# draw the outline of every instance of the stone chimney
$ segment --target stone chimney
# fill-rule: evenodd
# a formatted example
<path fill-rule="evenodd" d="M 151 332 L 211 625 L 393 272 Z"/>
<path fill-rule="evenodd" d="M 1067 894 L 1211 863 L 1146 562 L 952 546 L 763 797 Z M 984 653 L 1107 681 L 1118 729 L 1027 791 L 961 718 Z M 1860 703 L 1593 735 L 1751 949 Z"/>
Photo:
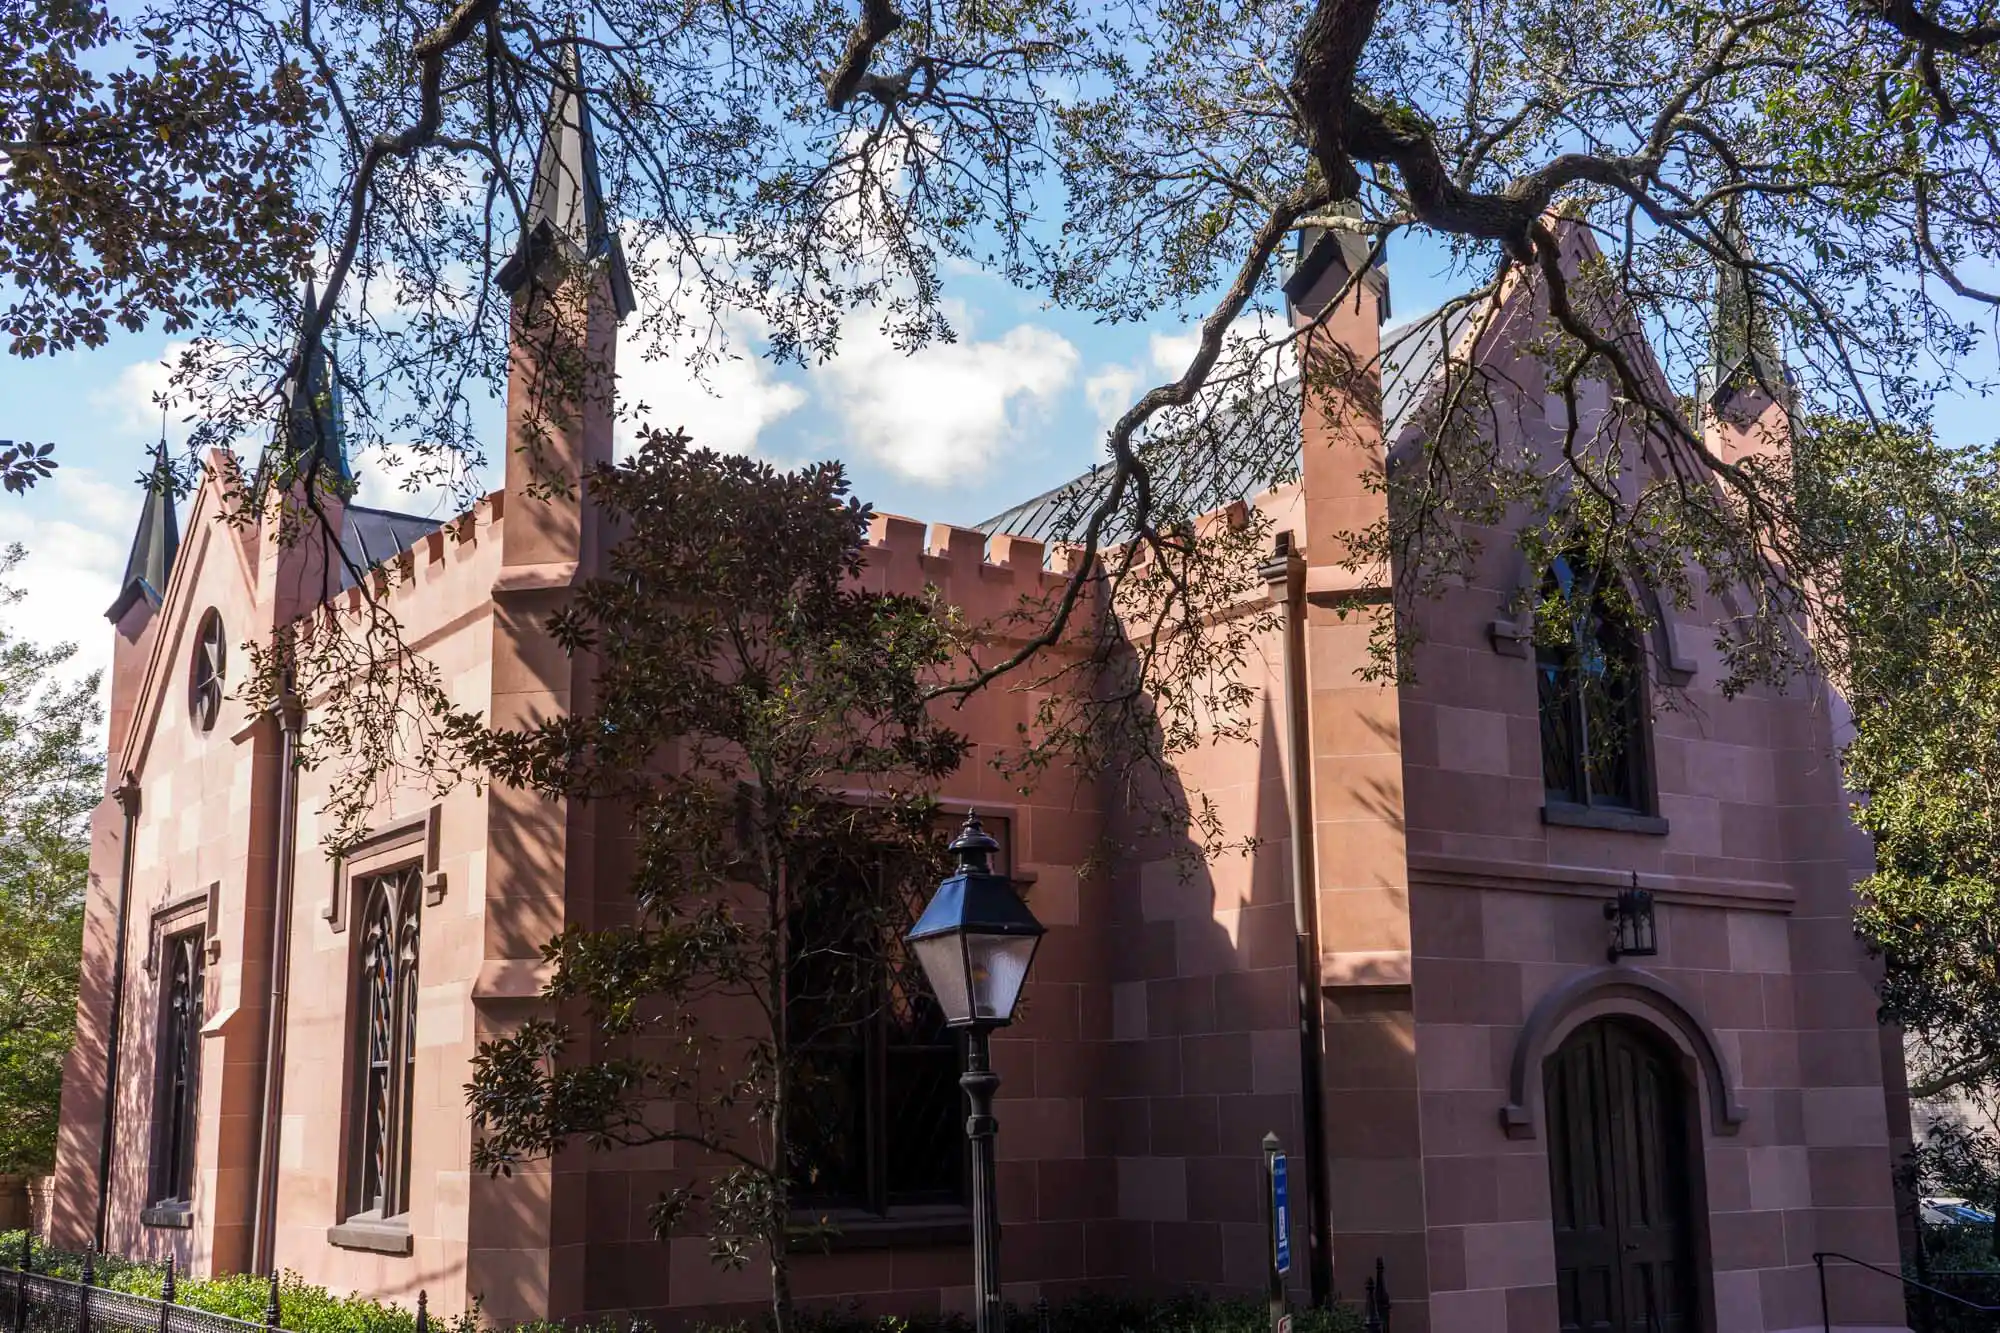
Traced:
<path fill-rule="evenodd" d="M 1305 587 L 1306 722 L 1314 741 L 1309 758 L 1319 976 L 1310 993 L 1321 1001 L 1323 1062 L 1330 1075 L 1325 1095 L 1327 1175 L 1335 1183 L 1331 1238 L 1336 1272 L 1357 1272 L 1383 1253 L 1416 1291 L 1426 1290 L 1423 1162 L 1414 1139 L 1385 1147 L 1383 1125 L 1418 1123 L 1401 701 L 1395 681 L 1364 677 L 1374 634 L 1394 632 L 1391 569 L 1377 562 L 1347 569 L 1351 549 L 1343 534 L 1367 531 L 1387 517 L 1381 393 L 1381 326 L 1390 311 L 1386 273 L 1367 265 L 1370 244 L 1356 232 L 1304 233 L 1299 262 L 1285 289 L 1301 339 Z"/>
<path fill-rule="evenodd" d="M 1333 567 L 1348 554 L 1338 534 L 1368 528 L 1383 510 L 1385 496 L 1365 478 L 1380 478 L 1384 464 L 1381 416 L 1380 327 L 1389 314 L 1388 274 L 1379 266 L 1367 267 L 1370 243 L 1358 233 L 1312 228 L 1301 233 L 1297 267 L 1284 286 L 1295 328 L 1313 325 L 1300 342 L 1302 382 L 1302 480 L 1306 509 L 1306 530 L 1300 543 L 1309 566 Z M 1350 275 L 1361 274 L 1349 288 Z"/>

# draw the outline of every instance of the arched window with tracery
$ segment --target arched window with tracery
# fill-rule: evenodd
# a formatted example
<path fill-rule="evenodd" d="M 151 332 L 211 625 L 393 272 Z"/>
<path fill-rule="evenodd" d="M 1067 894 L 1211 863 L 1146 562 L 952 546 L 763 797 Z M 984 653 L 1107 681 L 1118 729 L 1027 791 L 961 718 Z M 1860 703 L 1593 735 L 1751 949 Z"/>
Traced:
<path fill-rule="evenodd" d="M 1646 693 L 1643 657 L 1628 597 L 1581 559 L 1567 555 L 1555 558 L 1543 585 L 1535 629 L 1541 736 L 1546 795 L 1552 804 L 1648 813 L 1652 789 L 1647 770 Z"/>
<path fill-rule="evenodd" d="M 358 986 L 361 1018 L 356 1086 L 357 1097 L 351 1201 L 354 1215 L 390 1218 L 408 1209 L 419 938 L 420 868 L 412 864 L 366 880 L 361 891 Z"/>
<path fill-rule="evenodd" d="M 203 930 L 194 930 L 171 936 L 164 942 L 166 959 L 160 1043 L 157 1049 L 155 1136 L 151 1204 L 186 1205 L 192 1198 L 195 1169 L 194 1141 L 198 1112 L 199 1065 L 204 983 Z"/>

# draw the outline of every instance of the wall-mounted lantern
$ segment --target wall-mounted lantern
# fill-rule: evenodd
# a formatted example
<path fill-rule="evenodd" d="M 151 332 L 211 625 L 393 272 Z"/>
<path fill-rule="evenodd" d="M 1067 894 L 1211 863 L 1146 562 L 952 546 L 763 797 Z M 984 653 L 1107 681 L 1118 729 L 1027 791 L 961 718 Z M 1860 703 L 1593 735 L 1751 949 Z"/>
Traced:
<path fill-rule="evenodd" d="M 1610 923 L 1608 959 L 1615 962 L 1622 957 L 1657 955 L 1658 950 L 1653 892 L 1639 887 L 1637 873 L 1633 872 L 1631 887 L 1621 890 L 1614 901 L 1605 903 L 1603 909 L 1606 920 Z"/>

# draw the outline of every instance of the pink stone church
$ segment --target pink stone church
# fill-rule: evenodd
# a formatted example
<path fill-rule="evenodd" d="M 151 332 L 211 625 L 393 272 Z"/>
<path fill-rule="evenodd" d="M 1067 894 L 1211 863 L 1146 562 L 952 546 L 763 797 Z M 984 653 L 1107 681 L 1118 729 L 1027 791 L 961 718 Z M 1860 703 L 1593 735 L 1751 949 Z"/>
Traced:
<path fill-rule="evenodd" d="M 1850 890 L 1870 851 L 1850 825 L 1834 746 L 1839 704 L 1817 680 L 1723 697 L 1714 604 L 1682 611 L 1635 588 L 1657 614 L 1643 635 L 1600 613 L 1587 569 L 1526 569 L 1505 531 L 1488 531 L 1477 576 L 1423 607 L 1415 676 L 1399 684 L 1361 678 L 1387 579 L 1345 570 L 1339 541 L 1386 503 L 1361 475 L 1390 466 L 1435 410 L 1445 359 L 1439 336 L 1384 339 L 1388 284 L 1331 234 L 1304 247 L 1286 289 L 1295 314 L 1370 369 L 1358 389 L 1298 403 L 1296 479 L 1218 488 L 1216 506 L 1255 505 L 1280 537 L 1253 601 L 1276 612 L 1251 668 L 1255 740 L 1217 740 L 1178 760 L 1175 779 L 1257 846 L 1191 874 L 1176 848 L 1149 843 L 1084 873 L 1123 816 L 1111 794 L 1074 778 L 1021 797 L 986 762 L 1027 714 L 1022 695 L 996 689 L 958 715 L 979 746 L 942 801 L 981 812 L 1046 935 L 1018 1025 L 996 1036 L 1003 1269 L 1010 1299 L 1060 1301 L 1085 1289 L 1257 1294 L 1266 1272 L 1260 1140 L 1275 1131 L 1292 1160 L 1292 1297 L 1354 1299 L 1380 1259 L 1398 1333 L 1544 1333 L 1561 1328 L 1743 1333 L 1822 1327 L 1816 1250 L 1897 1266 L 1900 1222 L 1891 1166 L 1909 1131 L 1898 1045 L 1878 1028 L 1867 960 L 1850 927 Z M 260 713 L 242 699 L 247 647 L 299 617 L 360 604 L 348 572 L 265 529 L 216 521 L 237 463 L 217 453 L 180 529 L 166 495 L 149 493 L 116 605 L 109 792 L 94 821 L 84 992 L 65 1087 L 52 1241 L 176 1259 L 194 1272 L 285 1269 L 324 1285 L 491 1319 L 642 1316 L 669 1324 L 759 1311 L 765 1282 L 711 1265 L 702 1238 L 653 1239 L 646 1209 L 692 1167 L 669 1150 L 574 1154 L 504 1180 L 474 1172 L 463 1092 L 477 1043 L 535 1011 L 550 933 L 616 910 L 623 894 L 613 815 L 490 786 L 385 790 L 363 843 L 336 861 L 322 851 L 328 777 L 290 763 L 298 727 L 321 701 Z M 605 528 L 590 502 L 531 491 L 526 451 L 573 477 L 613 454 L 608 391 L 535 426 L 541 344 L 516 336 L 504 488 L 445 523 L 349 504 L 334 516 L 353 564 L 385 570 L 392 610 L 457 702 L 508 726 L 567 708 L 576 681 L 542 621 L 604 559 Z M 907 1314 L 967 1307 L 972 1277 L 957 1045 L 917 1009 L 868 1030 L 823 1135 L 820 1212 L 841 1232 L 795 1259 L 806 1298 Z M 552 112 L 528 239 L 502 276 L 521 312 L 549 302 L 563 337 L 608 354 L 631 295 L 597 187 L 587 110 L 566 96 Z M 1057 581 L 1068 562 L 1057 495 L 966 530 L 877 518 L 868 577 L 890 588 L 934 586 L 978 621 Z M 1488 371 L 1516 444 L 1553 449 L 1569 423 L 1529 351 L 1543 313 L 1527 283 L 1447 327 L 1450 356 Z M 1743 346 L 1704 385 L 1711 447 L 1728 457 L 1769 447 L 1785 418 Z M 1841 1265 L 1829 1277 L 1829 1325 L 1852 1332 L 1904 1326 L 1896 1283 Z M 279 440 L 342 476 L 337 401 L 317 360 Z M 1592 652 L 1538 648 L 1530 608 L 1548 586 L 1576 601 Z M 1592 384 L 1581 410 L 1605 420 L 1612 391 Z"/>

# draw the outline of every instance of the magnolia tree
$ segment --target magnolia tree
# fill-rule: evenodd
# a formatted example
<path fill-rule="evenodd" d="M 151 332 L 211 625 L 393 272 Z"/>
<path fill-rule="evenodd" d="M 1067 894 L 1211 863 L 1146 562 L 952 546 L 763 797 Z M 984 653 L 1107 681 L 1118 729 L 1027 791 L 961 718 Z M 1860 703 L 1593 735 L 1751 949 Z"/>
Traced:
<path fill-rule="evenodd" d="M 941 867 L 930 794 L 964 757 L 965 740 L 933 717 L 927 688 L 958 654 L 955 618 L 931 599 L 859 588 L 869 510 L 851 499 L 838 464 L 781 474 L 764 463 L 689 448 L 683 436 L 654 434 L 630 461 L 590 478 L 592 492 L 624 530 L 602 577 L 586 582 L 552 627 L 559 642 L 590 665 L 592 705 L 525 731 L 474 730 L 467 749 L 495 778 L 554 797 L 606 806 L 631 828 L 630 910 L 612 927 L 569 927 L 547 944 L 551 1012 L 480 1048 L 469 1090 L 477 1167 L 501 1172 L 574 1142 L 601 1148 L 679 1143 L 707 1162 L 652 1206 L 654 1229 L 707 1235 L 718 1262 L 768 1264 L 776 1326 L 792 1326 L 788 1252 L 823 1158 L 813 1150 L 836 1126 L 841 1059 L 885 1006 L 907 1027 L 942 1021 L 900 939 Z"/>

